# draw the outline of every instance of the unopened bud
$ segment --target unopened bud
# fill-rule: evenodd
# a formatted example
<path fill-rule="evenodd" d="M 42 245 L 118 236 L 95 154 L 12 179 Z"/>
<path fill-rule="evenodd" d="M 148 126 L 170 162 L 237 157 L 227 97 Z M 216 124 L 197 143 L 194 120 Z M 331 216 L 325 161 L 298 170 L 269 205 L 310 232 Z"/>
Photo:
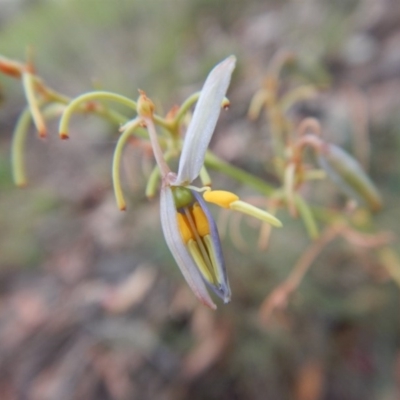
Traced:
<path fill-rule="evenodd" d="M 335 184 L 348 196 L 366 204 L 372 211 L 378 211 L 382 205 L 382 201 L 377 189 L 374 184 L 356 160 L 350 155 L 338 146 L 331 144 L 324 144 L 320 149 L 318 156 L 318 160 L 320 165 Z"/>
<path fill-rule="evenodd" d="M 143 117 L 152 118 L 154 112 L 155 106 L 153 102 L 149 99 L 144 91 L 140 90 L 139 91 L 140 95 L 137 104 L 137 109 L 138 115 L 142 116 Z"/>
<path fill-rule="evenodd" d="M 227 108 L 228 110 L 230 106 L 230 102 L 229 99 L 225 98 L 224 98 L 222 102 L 221 107 L 226 110 Z"/>

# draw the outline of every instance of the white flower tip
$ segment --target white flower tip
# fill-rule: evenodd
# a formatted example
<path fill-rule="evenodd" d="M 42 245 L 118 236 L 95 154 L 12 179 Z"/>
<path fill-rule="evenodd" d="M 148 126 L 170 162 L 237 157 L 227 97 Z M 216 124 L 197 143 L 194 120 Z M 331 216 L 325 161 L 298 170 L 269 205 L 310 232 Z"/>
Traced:
<path fill-rule="evenodd" d="M 230 75 L 234 69 L 236 64 L 236 57 L 233 55 L 231 55 L 217 65 L 216 68 L 226 69 L 227 70 L 226 72 Z"/>
<path fill-rule="evenodd" d="M 236 57 L 235 55 L 231 55 L 229 56 L 224 60 L 220 63 L 229 63 L 233 64 L 233 68 L 235 65 L 236 61 Z"/>
<path fill-rule="evenodd" d="M 216 310 L 217 308 L 217 307 L 214 302 L 211 302 L 206 299 L 204 299 L 200 297 L 196 296 L 202 304 L 213 310 Z"/>
<path fill-rule="evenodd" d="M 223 101 L 225 97 L 236 62 L 236 56 L 230 56 L 215 66 L 209 74 L 204 84 L 191 121 L 187 130 L 179 163 L 177 184 L 182 184 L 190 182 L 197 178 L 204 163 L 204 158 L 218 119 Z"/>

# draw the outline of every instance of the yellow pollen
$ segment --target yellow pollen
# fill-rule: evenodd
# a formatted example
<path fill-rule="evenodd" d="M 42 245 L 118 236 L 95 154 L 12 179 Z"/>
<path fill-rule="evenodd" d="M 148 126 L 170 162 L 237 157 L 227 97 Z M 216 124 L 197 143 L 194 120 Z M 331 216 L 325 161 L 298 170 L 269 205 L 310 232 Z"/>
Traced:
<path fill-rule="evenodd" d="M 192 210 L 192 215 L 193 215 L 198 234 L 202 237 L 206 236 L 210 233 L 208 220 L 204 212 L 198 203 L 194 203 Z"/>
<path fill-rule="evenodd" d="M 216 191 L 207 191 L 203 193 L 203 198 L 208 202 L 216 204 L 224 208 L 230 208 L 231 203 L 240 199 L 239 198 L 238 196 L 231 192 L 219 190 L 214 190 Z"/>
<path fill-rule="evenodd" d="M 189 240 L 194 239 L 194 236 L 191 230 L 188 222 L 186 217 L 180 213 L 177 213 L 177 218 L 179 230 L 182 238 L 185 244 L 189 242 Z"/>

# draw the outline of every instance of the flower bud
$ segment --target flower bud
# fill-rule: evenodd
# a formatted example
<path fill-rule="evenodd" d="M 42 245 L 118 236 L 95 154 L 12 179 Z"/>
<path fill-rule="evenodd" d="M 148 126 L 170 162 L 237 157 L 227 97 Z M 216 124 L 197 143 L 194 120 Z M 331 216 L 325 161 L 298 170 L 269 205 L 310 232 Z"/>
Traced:
<path fill-rule="evenodd" d="M 366 204 L 372 211 L 378 211 L 382 205 L 382 201 L 377 189 L 371 180 L 356 160 L 341 148 L 335 145 L 326 143 L 319 149 L 318 160 L 319 164 L 335 184 L 348 196 Z"/>
<path fill-rule="evenodd" d="M 139 116 L 143 117 L 152 118 L 154 112 L 155 106 L 153 102 L 149 99 L 144 91 L 140 90 L 139 91 L 140 95 L 137 104 L 137 111 Z"/>

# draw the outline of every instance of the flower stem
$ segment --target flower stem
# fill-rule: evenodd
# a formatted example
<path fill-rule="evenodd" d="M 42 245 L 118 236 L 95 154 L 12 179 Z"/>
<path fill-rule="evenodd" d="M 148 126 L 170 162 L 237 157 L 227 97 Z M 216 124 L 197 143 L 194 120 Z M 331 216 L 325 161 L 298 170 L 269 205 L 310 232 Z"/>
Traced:
<path fill-rule="evenodd" d="M 31 110 L 28 105 L 24 110 L 19 117 L 13 133 L 11 149 L 11 159 L 13 178 L 15 185 L 19 187 L 23 187 L 27 185 L 28 181 L 27 181 L 24 157 L 26 142 L 29 131 L 29 126 L 32 120 Z M 65 106 L 59 103 L 53 103 L 46 106 L 43 110 L 43 116 L 45 120 L 59 116 Z M 41 106 L 41 102 L 39 102 L 39 106 Z"/>
<path fill-rule="evenodd" d="M 68 125 L 73 113 L 83 104 L 91 101 L 100 100 L 110 100 L 124 105 L 136 111 L 136 102 L 124 96 L 116 94 L 111 92 L 101 91 L 96 91 L 94 92 L 86 93 L 78 97 L 71 101 L 65 110 L 61 118 L 59 126 L 59 134 L 62 139 L 66 139 L 69 137 L 68 130 Z M 112 113 L 111 113 L 106 110 L 106 112 L 111 119 L 115 119 Z M 123 120 L 115 121 L 120 123 L 126 121 L 125 116 Z"/>
<path fill-rule="evenodd" d="M 173 120 L 171 128 L 174 129 L 177 127 L 185 115 L 189 110 L 197 101 L 198 100 L 201 93 L 201 91 L 198 91 L 190 96 L 183 102 Z M 229 104 L 229 101 L 225 96 L 221 105 L 222 107 L 225 105 Z M 158 124 L 158 122 L 155 117 L 155 120 Z"/>
<path fill-rule="evenodd" d="M 151 143 L 153 151 L 154 156 L 161 173 L 161 177 L 166 177 L 171 171 L 164 157 L 164 155 L 160 145 L 154 123 L 152 118 L 146 117 L 141 117 L 144 121 L 146 125 Z"/>
<path fill-rule="evenodd" d="M 178 111 L 174 119 L 174 123 L 177 124 L 181 121 L 184 116 L 188 111 L 197 101 L 199 97 L 201 92 L 199 91 L 190 96 L 183 102 Z"/>
<path fill-rule="evenodd" d="M 140 119 L 134 120 L 120 136 L 116 145 L 113 158 L 112 171 L 112 177 L 114 189 L 117 205 L 120 210 L 126 210 L 126 203 L 124 198 L 121 184 L 120 173 L 120 169 L 122 153 L 125 146 L 130 137 L 134 134 L 135 129 L 140 125 Z"/>
<path fill-rule="evenodd" d="M 247 172 L 224 161 L 220 159 L 215 155 L 210 152 L 206 153 L 205 161 L 205 165 L 228 176 L 236 180 L 237 181 L 252 187 L 258 191 L 262 194 L 266 195 L 270 195 L 274 193 L 275 189 L 263 180 Z"/>
<path fill-rule="evenodd" d="M 25 163 L 23 158 L 26 143 L 26 139 L 28 132 L 29 125 L 31 122 L 31 111 L 28 105 L 20 115 L 17 122 L 13 135 L 12 143 L 11 148 L 11 158 L 13 177 L 14 182 L 16 186 L 20 187 L 24 187 L 27 183 Z"/>
<path fill-rule="evenodd" d="M 146 196 L 148 199 L 152 199 L 154 197 L 157 190 L 159 186 L 159 181 L 161 176 L 160 171 L 158 165 L 155 165 L 148 179 L 145 192 Z M 169 150 L 164 154 L 164 158 L 167 162 L 168 161 L 177 153 L 173 150 Z"/>
<path fill-rule="evenodd" d="M 22 76 L 22 81 L 25 93 L 26 99 L 30 109 L 32 116 L 34 122 L 39 134 L 39 137 L 44 138 L 47 134 L 47 130 L 45 122 L 42 114 L 41 113 L 39 103 L 35 93 L 35 82 L 34 75 L 28 72 L 24 72 Z"/>
<path fill-rule="evenodd" d="M 314 217 L 313 213 L 310 208 L 306 201 L 299 195 L 296 193 L 294 198 L 296 207 L 300 215 L 303 220 L 305 227 L 311 239 L 314 240 L 319 237 L 319 233 L 317 224 Z"/>

